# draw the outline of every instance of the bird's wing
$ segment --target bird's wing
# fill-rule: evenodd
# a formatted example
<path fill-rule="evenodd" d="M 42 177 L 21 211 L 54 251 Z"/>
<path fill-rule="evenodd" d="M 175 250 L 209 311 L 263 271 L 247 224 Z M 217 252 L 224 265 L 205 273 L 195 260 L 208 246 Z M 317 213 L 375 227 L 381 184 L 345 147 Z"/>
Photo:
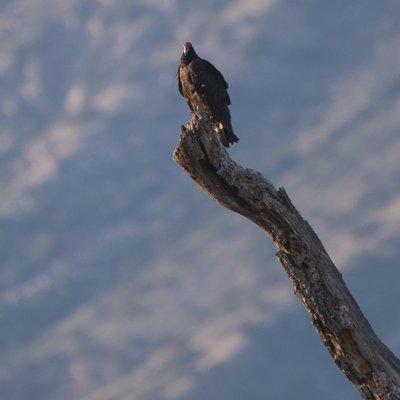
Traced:
<path fill-rule="evenodd" d="M 223 111 L 230 103 L 230 99 L 227 90 L 228 85 L 220 72 L 209 62 L 200 58 L 193 61 L 189 65 L 189 78 L 196 91 L 205 101 L 213 115 L 215 117 Z"/>
<path fill-rule="evenodd" d="M 222 74 L 213 64 L 208 61 L 203 59 L 202 62 L 203 60 L 204 65 L 206 65 L 207 69 L 218 77 L 223 83 L 225 87 L 226 90 L 227 88 L 228 90 L 229 86 Z"/>
<path fill-rule="evenodd" d="M 177 74 L 177 78 L 179 91 L 182 97 L 184 97 L 183 89 L 182 87 L 182 83 L 180 77 L 180 65 L 178 68 Z"/>

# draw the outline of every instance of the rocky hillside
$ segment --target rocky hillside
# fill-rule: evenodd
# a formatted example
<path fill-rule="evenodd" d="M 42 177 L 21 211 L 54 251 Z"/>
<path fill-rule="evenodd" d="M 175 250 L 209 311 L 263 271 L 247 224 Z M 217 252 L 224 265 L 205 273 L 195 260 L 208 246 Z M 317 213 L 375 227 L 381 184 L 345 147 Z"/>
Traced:
<path fill-rule="evenodd" d="M 284 185 L 299 209 L 314 226 L 379 335 L 400 356 L 399 278 L 400 192 L 400 6 L 397 0 L 325 1 L 254 0 L 250 1 L 104 0 L 85 2 L 77 0 L 2 0 L 0 12 L 0 194 L 0 210 L 2 267 L 0 271 L 0 399 L 5 400 L 147 400 L 294 399 L 358 399 L 356 391 L 340 374 L 325 351 L 274 257 L 274 248 L 257 227 L 214 204 L 197 189 L 171 161 L 171 153 L 178 138 L 180 124 L 188 120 L 188 110 L 177 94 L 175 76 L 182 41 L 192 40 L 199 53 L 221 69 L 230 84 L 233 122 L 240 141 L 230 152 L 242 164 L 260 171 L 278 185 Z"/>

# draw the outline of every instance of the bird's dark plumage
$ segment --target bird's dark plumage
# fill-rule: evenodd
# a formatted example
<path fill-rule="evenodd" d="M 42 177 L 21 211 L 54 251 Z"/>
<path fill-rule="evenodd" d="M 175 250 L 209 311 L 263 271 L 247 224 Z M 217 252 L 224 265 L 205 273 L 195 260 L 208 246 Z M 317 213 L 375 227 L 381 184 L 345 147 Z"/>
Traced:
<path fill-rule="evenodd" d="M 178 69 L 178 87 L 181 94 L 188 104 L 192 112 L 196 113 L 200 107 L 204 109 L 220 136 L 222 142 L 227 148 L 231 144 L 238 142 L 238 138 L 233 132 L 230 113 L 228 106 L 231 104 L 229 95 L 227 91 L 228 85 L 220 71 L 214 67 L 211 63 L 206 60 L 202 59 L 198 56 L 190 43 L 183 44 L 183 51 L 180 65 Z"/>

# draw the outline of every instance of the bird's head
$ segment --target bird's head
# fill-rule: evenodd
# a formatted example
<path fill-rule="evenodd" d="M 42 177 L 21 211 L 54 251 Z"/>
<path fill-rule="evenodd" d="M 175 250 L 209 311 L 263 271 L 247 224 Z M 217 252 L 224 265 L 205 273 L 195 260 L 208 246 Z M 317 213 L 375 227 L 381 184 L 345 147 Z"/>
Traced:
<path fill-rule="evenodd" d="M 192 61 L 197 58 L 198 58 L 198 56 L 195 51 L 192 44 L 189 42 L 185 42 L 182 46 L 183 51 L 181 57 L 181 62 L 183 65 L 187 65 Z"/>
<path fill-rule="evenodd" d="M 189 42 L 185 42 L 182 47 L 183 49 L 183 54 L 185 55 L 189 53 L 190 51 L 194 50 L 192 44 Z"/>

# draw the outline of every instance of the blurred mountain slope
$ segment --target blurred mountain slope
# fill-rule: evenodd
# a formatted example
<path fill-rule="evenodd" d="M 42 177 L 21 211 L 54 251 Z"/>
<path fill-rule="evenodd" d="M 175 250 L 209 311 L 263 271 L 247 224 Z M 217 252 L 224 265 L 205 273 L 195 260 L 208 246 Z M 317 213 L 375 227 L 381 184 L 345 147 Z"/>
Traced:
<path fill-rule="evenodd" d="M 233 121 L 241 141 L 231 152 L 240 163 L 258 170 L 289 191 L 299 209 L 318 232 L 335 261 L 351 281 L 351 288 L 382 337 L 399 355 L 400 319 L 392 314 L 400 296 L 396 287 L 400 214 L 400 103 L 398 1 L 365 1 L 361 4 L 343 1 L 295 3 L 283 0 L 181 2 L 175 1 L 75 1 L 17 0 L 3 1 L 0 16 L 0 69 L 2 94 L 0 104 L 1 195 L 0 200 L 2 268 L 0 274 L 1 333 L 0 399 L 173 399 L 224 398 L 257 399 L 268 393 L 284 398 L 357 398 L 353 388 L 342 378 L 320 344 L 273 256 L 274 248 L 256 227 L 216 206 L 193 186 L 171 161 L 171 154 L 178 137 L 179 125 L 188 119 L 188 111 L 177 95 L 175 76 L 182 41 L 192 40 L 201 55 L 222 69 L 231 87 Z M 285 381 L 288 370 L 294 382 Z"/>

